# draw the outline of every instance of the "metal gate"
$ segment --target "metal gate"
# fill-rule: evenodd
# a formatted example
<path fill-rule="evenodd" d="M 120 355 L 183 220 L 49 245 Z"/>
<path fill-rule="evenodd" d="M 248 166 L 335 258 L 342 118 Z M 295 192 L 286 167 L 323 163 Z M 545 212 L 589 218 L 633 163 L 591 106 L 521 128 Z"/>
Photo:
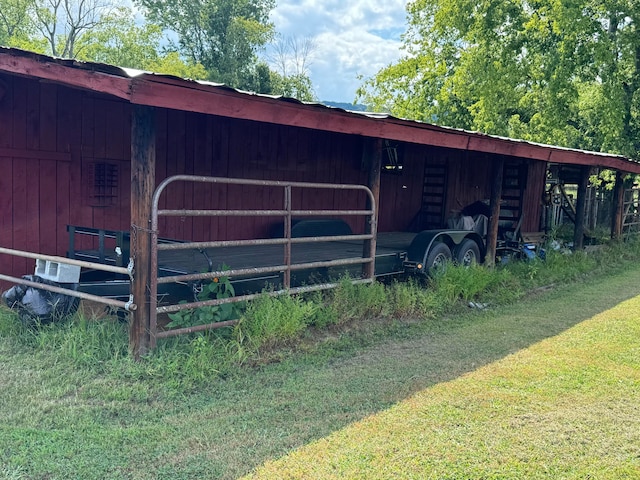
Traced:
<path fill-rule="evenodd" d="M 374 196 L 370 189 L 362 185 L 334 184 L 257 180 L 181 175 L 166 178 L 157 188 L 153 195 L 151 227 L 151 261 L 150 300 L 151 320 L 150 324 L 151 348 L 155 347 L 156 339 L 229 325 L 236 321 L 219 322 L 172 330 L 158 331 L 157 315 L 208 306 L 213 306 L 255 299 L 261 295 L 279 295 L 285 293 L 298 293 L 336 288 L 337 283 L 322 283 L 291 288 L 291 273 L 295 271 L 317 268 L 363 264 L 365 272 L 364 278 L 354 279 L 353 283 L 368 283 L 373 282 L 376 244 L 376 209 Z M 218 240 L 197 242 L 167 243 L 159 242 L 158 225 L 161 216 L 172 217 L 238 217 L 265 216 L 283 219 L 284 225 L 284 238 L 270 238 L 246 240 Z M 222 185 L 256 186 L 260 187 L 282 189 L 284 194 L 284 203 L 282 209 L 235 210 L 231 209 L 159 209 L 160 197 L 167 187 L 174 182 L 204 183 Z M 245 268 L 166 276 L 158 276 L 158 251 L 248 246 L 257 248 L 265 245 L 282 245 L 282 260 L 279 264 L 267 267 Z M 257 275 L 266 273 L 281 273 L 283 277 L 283 288 L 276 291 L 240 295 L 234 297 L 158 306 L 158 285 L 170 283 L 209 280 L 219 277 Z M 368 205 L 359 210 L 310 210 L 296 209 L 292 203 L 292 192 L 296 189 L 327 189 L 365 192 Z M 366 218 L 367 231 L 363 234 L 337 235 L 293 238 L 292 233 L 292 218 L 297 217 L 328 217 L 358 216 Z M 318 262 L 293 263 L 291 254 L 292 245 L 355 240 L 365 242 L 361 256 Z"/>

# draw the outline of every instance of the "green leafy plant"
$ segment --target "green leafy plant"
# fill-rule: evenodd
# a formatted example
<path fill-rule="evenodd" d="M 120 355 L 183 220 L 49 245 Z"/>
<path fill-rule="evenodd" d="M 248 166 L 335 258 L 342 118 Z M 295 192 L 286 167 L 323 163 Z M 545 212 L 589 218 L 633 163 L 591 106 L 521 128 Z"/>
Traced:
<path fill-rule="evenodd" d="M 327 292 L 327 296 L 336 314 L 335 323 L 343 323 L 349 321 L 368 317 L 383 316 L 389 313 L 389 305 L 384 284 L 377 282 L 370 284 L 356 284 L 352 283 L 352 279 L 347 275 L 341 279 L 337 288 Z"/>
<path fill-rule="evenodd" d="M 268 346 L 286 342 L 298 337 L 311 322 L 317 309 L 317 305 L 300 297 L 285 295 L 274 297 L 264 295 L 249 304 L 239 323 L 235 326 L 233 336 L 238 345 L 248 345 L 250 350 L 255 350 L 264 345 Z"/>
<path fill-rule="evenodd" d="M 240 303 L 227 303 L 220 305 L 209 305 L 200 307 L 193 309 L 185 309 L 168 315 L 171 321 L 167 324 L 167 328 L 179 328 L 201 325 L 239 318 L 242 307 Z M 203 285 L 202 289 L 195 297 L 200 301 L 204 301 L 212 299 L 223 299 L 230 298 L 235 296 L 235 290 L 228 277 L 217 277 L 208 283 Z M 186 304 L 186 300 L 179 303 Z"/>

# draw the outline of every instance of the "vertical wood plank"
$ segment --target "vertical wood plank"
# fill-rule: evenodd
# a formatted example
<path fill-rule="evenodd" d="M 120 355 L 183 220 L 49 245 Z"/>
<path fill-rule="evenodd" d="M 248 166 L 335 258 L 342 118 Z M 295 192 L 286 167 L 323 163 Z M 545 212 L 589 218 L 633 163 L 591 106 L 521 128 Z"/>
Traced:
<path fill-rule="evenodd" d="M 198 115 L 197 119 L 194 123 L 193 152 L 193 174 L 199 176 L 207 176 L 207 161 L 205 156 L 207 136 L 206 129 L 208 121 L 206 115 Z M 211 208 L 210 202 L 207 193 L 209 189 L 207 184 L 199 183 L 193 184 L 193 205 L 199 209 L 207 209 Z M 205 232 L 208 217 L 193 218 L 192 236 L 193 240 L 202 241 L 206 239 Z"/>
<path fill-rule="evenodd" d="M 228 177 L 230 170 L 230 163 L 232 163 L 230 148 L 230 135 L 232 120 L 217 117 L 217 125 L 215 138 L 216 142 L 214 150 L 213 176 Z M 213 200 L 218 209 L 224 209 L 228 208 L 228 187 L 221 185 L 219 186 L 215 185 L 213 192 Z M 212 220 L 212 232 L 215 231 L 215 238 L 219 240 L 224 240 L 229 238 L 227 231 L 227 217 L 217 217 Z"/>
<path fill-rule="evenodd" d="M 105 113 L 105 120 L 108 130 L 106 134 L 105 157 L 108 163 L 116 165 L 118 172 L 116 197 L 113 204 L 109 206 L 101 208 L 103 216 L 102 219 L 104 228 L 115 230 L 120 229 L 122 213 L 120 193 L 124 186 L 128 191 L 128 178 L 122 175 L 123 160 L 128 159 L 129 153 L 128 151 L 126 158 L 124 154 L 125 138 L 124 129 L 127 124 L 126 117 L 128 110 L 128 106 L 123 102 L 111 101 L 107 103 L 107 110 Z M 123 207 L 128 210 L 128 204 Z"/>
<path fill-rule="evenodd" d="M 367 202 L 367 209 L 374 207 L 376 212 L 371 221 L 365 223 L 364 229 L 367 234 L 373 234 L 373 238 L 364 243 L 363 257 L 375 256 L 377 240 L 376 242 L 378 216 L 377 212 L 380 196 L 380 181 L 382 157 L 382 151 L 383 143 L 382 139 L 375 139 L 374 146 L 373 155 L 369 169 L 368 186 L 373 195 L 373 206 L 369 198 Z M 366 278 L 374 279 L 375 269 L 375 261 L 364 265 L 363 274 Z"/>
<path fill-rule="evenodd" d="M 130 213 L 131 191 L 128 179 L 131 178 L 130 172 L 131 140 L 131 105 L 125 104 L 122 115 L 124 127 L 127 129 L 125 133 L 123 141 L 124 145 L 129 147 L 122 152 L 124 161 L 119 164 L 119 179 L 118 208 L 120 211 L 118 230 L 129 230 L 131 224 Z"/>
<path fill-rule="evenodd" d="M 16 248 L 21 248 L 27 244 L 27 226 L 30 220 L 27 215 L 27 203 L 28 189 L 27 180 L 29 177 L 27 169 L 26 160 L 22 158 L 13 158 L 13 176 L 12 180 L 13 184 L 12 205 L 13 230 L 12 243 Z M 12 270 L 15 274 L 22 275 L 29 273 L 33 273 L 32 268 L 28 268 L 26 259 L 17 257 L 13 257 L 13 265 Z"/>
<path fill-rule="evenodd" d="M 194 175 L 194 146 L 195 138 L 196 118 L 198 114 L 192 113 L 185 114 L 185 129 L 183 151 L 184 151 L 183 164 L 183 174 L 190 175 Z M 194 182 L 183 182 L 183 208 L 190 209 L 199 204 L 194 197 Z M 191 216 L 186 216 L 182 221 L 184 232 L 182 238 L 186 240 L 194 240 L 193 226 L 194 218 Z"/>
<path fill-rule="evenodd" d="M 40 117 L 39 140 L 39 149 L 46 151 L 57 151 L 57 141 L 58 129 L 64 126 L 58 125 L 57 105 L 58 86 L 48 83 L 42 83 L 40 86 Z"/>
<path fill-rule="evenodd" d="M 152 317 L 155 319 L 156 312 L 151 312 L 149 292 L 152 275 L 156 276 L 157 272 L 150 272 L 151 256 L 151 237 L 150 232 L 152 199 L 155 186 L 155 112 L 153 108 L 135 105 L 132 109 L 131 160 L 131 214 L 132 224 L 131 235 L 132 243 L 131 248 L 132 254 L 135 258 L 135 273 L 131 288 L 137 308 L 130 324 L 129 340 L 130 348 L 134 357 L 138 359 L 148 351 L 151 346 L 150 332 Z"/>
<path fill-rule="evenodd" d="M 74 90 L 60 88 L 57 93 L 57 105 L 56 109 L 58 127 L 57 131 L 56 150 L 60 152 L 69 152 L 71 156 L 71 164 L 64 162 L 57 162 L 52 178 L 55 178 L 55 216 L 56 220 L 55 225 L 56 250 L 58 255 L 64 256 L 68 247 L 68 240 L 67 225 L 72 224 L 71 215 L 71 202 L 73 202 L 73 211 L 81 209 L 83 204 L 82 199 L 73 195 L 71 184 L 71 170 L 80 170 L 82 149 L 83 97 L 87 94 Z M 47 225 L 41 225 L 41 235 L 46 235 Z"/>
<path fill-rule="evenodd" d="M 35 84 L 29 83 L 14 82 L 14 86 L 12 94 L 12 116 L 9 122 L 12 126 L 12 137 L 9 145 L 16 149 L 27 149 L 27 97 L 28 88 Z M 37 110 L 35 119 L 31 118 L 32 124 L 38 125 L 40 118 L 39 104 L 36 107 Z M 29 147 L 38 148 L 39 145 L 34 145 L 30 143 Z"/>
<path fill-rule="evenodd" d="M 0 197 L 0 246 L 7 248 L 14 248 L 12 235 L 13 229 L 12 203 L 13 191 L 12 181 L 13 175 L 13 162 L 11 158 L 7 157 L 0 157 L 0 171 L 3 173 L 0 176 L 0 190 L 3 194 Z M 4 274 L 13 275 L 17 274 L 13 270 L 12 257 L 7 255 L 0 255 L 0 271 Z"/>
<path fill-rule="evenodd" d="M 3 81 L 6 81 L 6 89 L 0 103 L 0 124 L 3 128 L 0 128 L 0 147 L 12 147 L 14 134 L 13 133 L 13 113 L 14 93 L 17 83 L 21 83 L 26 86 L 27 83 L 33 86 L 34 82 L 28 80 L 20 79 L 19 80 L 15 77 L 3 77 Z"/>
<path fill-rule="evenodd" d="M 497 245 L 498 231 L 500 212 L 500 202 L 502 195 L 502 190 L 504 166 L 504 157 L 497 157 L 493 162 L 493 181 L 491 186 L 490 205 L 491 217 L 490 215 L 487 236 L 487 250 L 485 258 L 485 264 L 489 267 L 495 266 L 495 261 Z"/>
<path fill-rule="evenodd" d="M 524 186 L 524 190 L 522 207 L 523 217 L 522 226 L 521 230 L 525 232 L 536 232 L 540 230 L 540 223 L 542 212 L 542 204 L 541 200 L 544 191 L 546 179 L 546 162 L 529 160 L 527 168 L 527 180 Z"/>
<path fill-rule="evenodd" d="M 616 171 L 615 183 L 613 193 L 612 219 L 611 232 L 611 239 L 619 239 L 622 233 L 623 223 L 624 197 L 624 177 L 622 172 Z"/>
<path fill-rule="evenodd" d="M 68 234 L 66 228 L 67 225 L 71 224 L 70 215 L 72 210 L 71 205 L 72 201 L 75 209 L 76 200 L 71 196 L 70 181 L 70 172 L 73 168 L 74 163 L 61 162 L 57 162 L 56 166 L 57 190 L 55 209 L 56 220 L 56 243 L 57 255 L 66 256 L 66 252 L 68 247 Z"/>
<path fill-rule="evenodd" d="M 577 192 L 576 205 L 576 210 L 574 236 L 574 250 L 581 250 L 584 244 L 584 240 L 586 209 L 586 198 L 590 169 L 588 166 L 580 166 L 580 174 Z"/>
<path fill-rule="evenodd" d="M 171 111 L 167 115 L 167 177 L 184 173 L 185 148 L 185 112 Z M 179 209 L 184 207 L 184 197 L 185 187 L 184 182 L 175 182 L 167 188 L 166 192 L 167 200 L 167 207 Z M 184 219 L 180 217 L 172 217 L 166 219 L 166 233 L 169 238 L 180 239 L 185 239 Z"/>
<path fill-rule="evenodd" d="M 168 145 L 168 128 L 167 124 L 168 120 L 168 114 L 166 109 L 161 109 L 156 112 L 156 149 L 156 186 L 168 177 L 167 165 Z M 158 226 L 159 236 L 163 237 L 167 237 L 167 217 L 161 217 L 158 221 Z M 167 209 L 167 195 L 165 194 L 160 198 L 159 205 L 160 209 Z"/>
<path fill-rule="evenodd" d="M 26 148 L 34 150 L 40 149 L 41 112 L 41 104 L 40 100 L 41 94 L 41 89 L 39 85 L 31 82 L 24 82 L 21 86 L 21 88 L 26 88 L 26 144 Z"/>
<path fill-rule="evenodd" d="M 57 176 L 57 162 L 40 160 L 39 165 L 39 177 L 40 182 L 38 194 L 34 195 L 32 207 L 32 214 L 38 217 L 37 233 L 34 232 L 35 239 L 31 240 L 34 250 L 30 246 L 29 250 L 36 251 L 48 254 L 57 254 L 57 225 L 60 220 L 57 216 L 57 211 L 58 195 L 66 195 L 65 189 L 66 185 L 60 185 Z M 61 225 L 61 229 L 65 229 L 65 225 Z"/>
<path fill-rule="evenodd" d="M 80 122 L 81 128 L 79 135 L 81 143 L 78 148 L 72 150 L 72 166 L 69 172 L 69 190 L 72 201 L 73 207 L 70 211 L 69 224 L 80 226 L 92 226 L 93 218 L 93 213 L 88 200 L 88 193 L 89 163 L 93 161 L 95 138 L 95 103 L 93 97 L 83 94 L 81 102 Z M 78 236 L 76 248 L 80 249 L 91 248 L 86 236 Z"/>

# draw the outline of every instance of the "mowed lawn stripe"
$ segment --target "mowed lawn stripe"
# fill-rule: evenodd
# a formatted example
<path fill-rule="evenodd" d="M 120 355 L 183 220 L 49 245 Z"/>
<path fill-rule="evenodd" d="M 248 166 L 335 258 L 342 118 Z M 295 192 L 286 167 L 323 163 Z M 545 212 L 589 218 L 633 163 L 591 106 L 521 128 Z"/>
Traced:
<path fill-rule="evenodd" d="M 390 408 L 299 449 L 279 460 L 267 462 L 246 478 L 258 479 L 315 478 L 329 479 L 450 478 L 590 478 L 607 479 L 640 478 L 640 300 L 638 296 L 594 316 L 561 333 L 455 379 L 429 387 Z M 517 316 L 523 321 L 538 321 L 540 315 L 562 315 L 592 307 L 588 303 L 598 301 L 598 293 L 590 287 L 570 298 L 557 297 L 528 309 L 517 308 L 503 314 Z"/>

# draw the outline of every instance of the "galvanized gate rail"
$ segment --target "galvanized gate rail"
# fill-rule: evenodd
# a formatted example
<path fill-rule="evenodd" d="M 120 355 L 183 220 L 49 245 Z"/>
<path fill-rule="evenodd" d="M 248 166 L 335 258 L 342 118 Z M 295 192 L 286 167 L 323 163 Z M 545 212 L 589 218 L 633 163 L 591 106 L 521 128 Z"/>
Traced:
<path fill-rule="evenodd" d="M 356 283 L 371 283 L 374 279 L 374 270 L 376 243 L 376 209 L 374 196 L 370 189 L 362 185 L 337 184 L 257 180 L 181 175 L 166 178 L 157 188 L 153 196 L 151 226 L 151 258 L 150 303 L 151 319 L 150 324 L 151 348 L 155 347 L 156 339 L 229 325 L 235 321 L 219 322 L 194 327 L 157 332 L 157 315 L 202 307 L 234 303 L 254 299 L 265 294 L 257 293 L 227 298 L 159 306 L 157 302 L 158 285 L 168 283 L 270 273 L 283 272 L 283 289 L 266 294 L 274 296 L 286 293 L 298 293 L 336 288 L 337 283 L 327 283 L 291 288 L 291 271 L 325 267 L 367 264 L 366 278 L 352 280 Z M 158 216 L 186 217 L 259 216 L 283 217 L 284 221 L 284 238 L 194 242 L 167 244 L 158 244 Z M 215 184 L 282 188 L 284 192 L 283 210 L 233 210 L 223 209 L 193 210 L 189 209 L 169 210 L 159 209 L 160 197 L 169 184 L 178 181 Z M 281 264 L 267 267 L 246 268 L 182 275 L 158 277 L 158 251 L 265 245 L 283 245 L 283 260 Z M 291 193 L 293 188 L 308 189 L 324 189 L 362 191 L 366 194 L 368 206 L 361 210 L 293 210 Z M 368 218 L 369 234 L 291 238 L 293 216 L 313 217 L 332 216 L 362 216 Z M 364 240 L 363 256 L 321 262 L 291 263 L 291 248 L 293 244 L 301 244 L 345 240 Z"/>
<path fill-rule="evenodd" d="M 2 280 L 39 289 L 92 301 L 119 308 L 122 308 L 128 311 L 136 311 L 136 305 L 131 294 L 127 302 L 114 299 L 86 293 L 62 287 L 58 287 L 11 276 L 0 274 L 0 280 Z M 47 255 L 17 250 L 0 247 L 0 254 L 6 254 L 19 257 L 53 261 L 58 263 L 72 265 L 126 275 L 132 278 L 133 272 L 133 265 L 131 264 L 127 267 L 120 267 L 72 259 L 63 257 Z"/>

